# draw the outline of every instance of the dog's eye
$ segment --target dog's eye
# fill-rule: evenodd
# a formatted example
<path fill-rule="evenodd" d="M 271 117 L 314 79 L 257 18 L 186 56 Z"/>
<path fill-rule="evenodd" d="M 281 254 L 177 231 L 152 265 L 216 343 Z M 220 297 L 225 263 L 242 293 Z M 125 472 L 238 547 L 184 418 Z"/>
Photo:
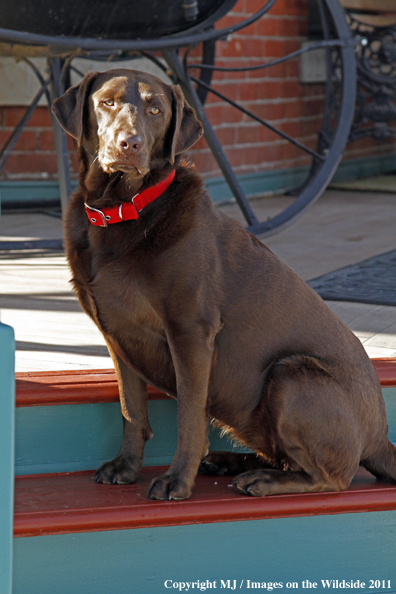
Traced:
<path fill-rule="evenodd" d="M 102 104 L 106 106 L 110 107 L 114 106 L 114 100 L 111 99 L 111 100 L 102 101 Z"/>
<path fill-rule="evenodd" d="M 154 115 L 158 115 L 160 113 L 160 109 L 157 107 L 153 107 L 150 109 L 150 113 Z"/>

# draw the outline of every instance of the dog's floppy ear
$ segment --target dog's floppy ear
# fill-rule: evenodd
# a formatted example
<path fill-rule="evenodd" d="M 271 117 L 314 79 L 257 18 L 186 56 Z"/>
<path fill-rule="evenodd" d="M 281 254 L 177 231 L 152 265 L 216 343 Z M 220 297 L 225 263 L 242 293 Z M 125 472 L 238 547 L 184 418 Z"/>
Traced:
<path fill-rule="evenodd" d="M 172 119 L 168 133 L 167 144 L 167 157 L 172 165 L 174 162 L 175 156 L 184 152 L 194 145 L 203 134 L 203 130 L 202 125 L 195 115 L 195 111 L 187 102 L 179 86 L 171 86 L 172 102 Z"/>
<path fill-rule="evenodd" d="M 52 106 L 52 111 L 59 123 L 67 133 L 73 137 L 81 144 L 84 131 L 84 123 L 85 109 L 89 93 L 93 83 L 99 74 L 98 72 L 89 72 L 79 84 L 68 89 L 64 95 L 56 99 Z"/>

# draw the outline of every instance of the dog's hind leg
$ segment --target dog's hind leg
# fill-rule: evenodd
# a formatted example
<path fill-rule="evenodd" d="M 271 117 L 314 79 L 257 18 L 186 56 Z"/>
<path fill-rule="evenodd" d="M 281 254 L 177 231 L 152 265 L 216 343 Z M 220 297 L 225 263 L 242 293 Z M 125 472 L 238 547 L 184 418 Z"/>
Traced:
<path fill-rule="evenodd" d="M 375 453 L 361 461 L 361 465 L 365 468 L 380 480 L 387 481 L 387 480 L 396 481 L 396 447 L 385 437 L 382 444 L 377 449 Z"/>
<path fill-rule="evenodd" d="M 280 461 L 284 461 L 285 470 L 273 469 L 260 469 L 247 471 L 235 478 L 234 483 L 239 492 L 256 496 L 263 496 L 277 494 L 328 491 L 339 491 L 348 487 L 359 466 L 362 444 L 358 421 L 351 404 L 351 396 L 318 364 L 316 368 L 315 360 L 294 357 L 279 363 L 272 373 L 263 402 L 262 415 L 268 415 L 271 410 L 276 411 L 273 415 L 272 437 L 266 443 L 275 443 L 274 450 L 270 453 Z"/>
<path fill-rule="evenodd" d="M 147 416 L 147 384 L 115 354 L 110 349 L 117 375 L 123 421 L 123 437 L 119 453 L 113 460 L 103 463 L 94 476 L 97 483 L 113 484 L 125 484 L 134 483 L 143 461 L 144 447 L 146 441 L 152 437 L 152 433 Z"/>

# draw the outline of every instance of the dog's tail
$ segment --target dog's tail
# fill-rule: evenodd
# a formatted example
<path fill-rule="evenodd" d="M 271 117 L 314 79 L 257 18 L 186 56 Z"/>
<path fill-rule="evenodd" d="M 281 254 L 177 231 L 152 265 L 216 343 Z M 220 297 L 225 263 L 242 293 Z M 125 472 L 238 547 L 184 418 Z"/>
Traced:
<path fill-rule="evenodd" d="M 396 448 L 387 438 L 376 451 L 375 453 L 364 460 L 362 460 L 360 464 L 380 480 L 386 481 L 391 480 L 396 482 Z"/>

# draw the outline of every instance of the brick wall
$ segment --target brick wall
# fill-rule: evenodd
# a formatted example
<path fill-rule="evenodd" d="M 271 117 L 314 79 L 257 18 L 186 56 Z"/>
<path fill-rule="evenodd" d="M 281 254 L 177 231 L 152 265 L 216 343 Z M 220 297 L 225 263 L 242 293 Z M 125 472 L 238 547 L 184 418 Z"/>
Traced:
<path fill-rule="evenodd" d="M 36 108 L 28 123 L 17 142 L 7 161 L 0 175 L 0 179 L 15 180 L 45 180 L 57 178 L 57 169 L 55 147 L 51 118 L 48 108 L 40 106 Z M 7 106 L 0 108 L 0 144 L 3 145 L 25 112 L 26 108 L 20 107 Z M 74 173 L 77 174 L 78 170 L 77 160 L 74 154 L 74 141 L 68 137 L 68 142 L 70 153 L 70 160 Z"/>
<path fill-rule="evenodd" d="M 324 92 L 324 85 L 299 84 L 298 79 L 299 64 L 297 59 L 270 69 L 247 73 L 215 73 L 213 80 L 218 90 L 312 148 L 316 146 L 317 132 L 320 127 Z M 303 152 L 262 126 L 210 94 L 206 104 L 206 112 L 229 159 L 237 174 L 264 172 L 309 164 L 311 160 Z M 265 17 L 224 42 L 218 42 L 216 52 L 216 64 L 220 66 L 238 66 L 259 64 L 264 59 L 280 57 L 299 48 L 307 35 L 308 0 L 278 0 L 273 9 Z M 1 179 L 56 179 L 56 163 L 51 121 L 47 108 L 38 106 L 1 174 Z M 205 141 L 201 139 L 190 153 L 198 169 L 207 177 L 217 177 L 221 173 Z M 353 158 L 391 153 L 394 149 L 394 141 L 379 144 L 371 139 L 352 143 L 348 148 L 346 158 Z M 228 26 L 243 19 L 262 6 L 262 0 L 239 0 L 232 12 L 222 19 L 218 26 Z M 0 108 L 0 142 L 3 142 L 23 112 L 23 108 L 10 106 Z M 78 172 L 73 150 L 73 141 L 69 140 L 74 174 Z M 191 60 L 196 61 L 199 57 L 199 50 L 191 54 Z"/>

